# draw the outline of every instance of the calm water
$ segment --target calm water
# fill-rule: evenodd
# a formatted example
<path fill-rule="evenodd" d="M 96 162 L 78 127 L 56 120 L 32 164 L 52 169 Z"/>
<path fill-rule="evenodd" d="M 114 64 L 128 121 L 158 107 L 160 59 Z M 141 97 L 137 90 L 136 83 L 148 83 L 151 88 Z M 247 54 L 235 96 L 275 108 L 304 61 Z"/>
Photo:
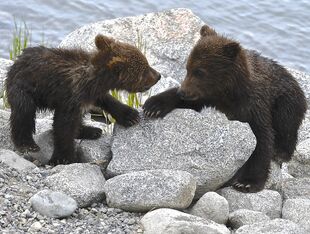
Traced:
<path fill-rule="evenodd" d="M 244 46 L 261 51 L 265 55 L 273 58 L 288 66 L 304 71 L 310 72 L 310 0 L 285 0 L 255 1 L 243 0 L 235 1 L 197 0 L 193 1 L 187 0 L 164 0 L 150 1 L 124 0 L 116 1 L 108 0 L 104 1 L 94 0 L 73 0 L 69 1 L 61 0 L 0 0 L 0 57 L 8 58 L 9 45 L 14 25 L 14 17 L 19 20 L 24 20 L 31 27 L 33 44 L 38 43 L 42 40 L 42 33 L 49 45 L 56 45 L 69 33 L 75 29 L 88 23 L 113 18 L 141 14 L 173 8 L 182 7 L 190 8 L 196 14 L 219 32 L 224 33 L 240 41 Z"/>

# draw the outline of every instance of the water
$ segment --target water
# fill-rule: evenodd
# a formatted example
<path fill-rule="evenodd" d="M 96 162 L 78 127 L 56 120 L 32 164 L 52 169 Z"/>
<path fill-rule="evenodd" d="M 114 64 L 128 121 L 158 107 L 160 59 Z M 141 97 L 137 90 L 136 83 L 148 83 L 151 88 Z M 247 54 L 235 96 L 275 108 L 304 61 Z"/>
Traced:
<path fill-rule="evenodd" d="M 285 0 L 255 1 L 241 0 L 237 1 L 197 0 L 193 1 L 187 0 L 160 0 L 154 1 L 122 0 L 118 1 L 80 0 L 55 0 L 51 1 L 43 0 L 0 0 L 0 57 L 8 58 L 10 42 L 14 25 L 14 18 L 27 22 L 32 32 L 32 40 L 33 44 L 41 42 L 44 33 L 44 40 L 51 46 L 55 46 L 69 33 L 75 29 L 88 23 L 118 17 L 128 16 L 180 7 L 190 8 L 193 12 L 218 31 L 238 40 L 248 48 L 255 49 L 287 66 L 310 73 L 310 0 Z"/>

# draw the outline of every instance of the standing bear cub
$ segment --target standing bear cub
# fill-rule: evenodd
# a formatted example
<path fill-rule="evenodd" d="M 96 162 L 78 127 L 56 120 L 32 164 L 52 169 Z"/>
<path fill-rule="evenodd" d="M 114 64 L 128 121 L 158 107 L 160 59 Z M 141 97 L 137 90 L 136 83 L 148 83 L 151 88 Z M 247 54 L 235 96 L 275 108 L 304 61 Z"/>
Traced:
<path fill-rule="evenodd" d="M 6 86 L 8 101 L 11 107 L 11 115 L 10 119 L 12 140 L 17 149 L 22 152 L 41 150 L 32 137 L 35 130 L 35 118 L 37 110 L 54 110 L 53 134 L 54 142 L 54 150 L 49 163 L 54 165 L 68 163 L 76 161 L 74 138 L 94 139 L 99 138 L 102 133 L 101 129 L 83 125 L 82 120 L 83 113 L 93 106 L 99 107 L 110 113 L 116 120 L 120 124 L 127 127 L 139 122 L 139 115 L 137 111 L 119 102 L 107 93 L 110 89 L 124 90 L 131 92 L 142 92 L 147 90 L 160 79 L 160 74 L 150 67 L 144 55 L 135 47 L 125 43 L 118 42 L 111 38 L 98 34 L 95 39 L 96 50 L 92 52 L 87 52 L 80 49 L 63 49 L 40 47 L 34 47 L 25 49 L 8 71 Z"/>
<path fill-rule="evenodd" d="M 174 88 L 152 97 L 147 100 L 144 106 L 145 115 L 151 117 L 163 117 L 176 108 L 189 108 L 200 112 L 203 107 L 213 107 L 222 112 L 231 120 L 237 120 L 243 122 L 248 122 L 257 140 L 256 148 L 249 159 L 225 185 L 232 185 L 238 190 L 244 192 L 254 192 L 262 190 L 268 177 L 271 159 L 283 161 L 290 161 L 297 142 L 298 129 L 303 119 L 307 107 L 304 94 L 298 84 L 287 70 L 272 60 L 264 57 L 254 51 L 250 51 L 242 48 L 239 43 L 217 34 L 214 30 L 205 25 L 200 30 L 201 37 L 190 53 L 187 64 L 187 75 L 180 88 Z"/>

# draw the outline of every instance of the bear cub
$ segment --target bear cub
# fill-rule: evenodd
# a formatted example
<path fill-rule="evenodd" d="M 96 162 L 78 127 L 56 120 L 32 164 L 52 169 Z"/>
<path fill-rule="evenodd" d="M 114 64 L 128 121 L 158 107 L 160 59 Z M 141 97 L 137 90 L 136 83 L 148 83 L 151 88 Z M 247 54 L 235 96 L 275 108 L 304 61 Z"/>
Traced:
<path fill-rule="evenodd" d="M 54 150 L 49 163 L 53 165 L 70 163 L 77 161 L 74 146 L 74 138 L 95 139 L 100 137 L 102 133 L 101 129 L 83 125 L 82 120 L 83 114 L 94 106 L 99 107 L 111 114 L 118 123 L 126 127 L 133 125 L 139 121 L 139 113 L 134 109 L 121 103 L 108 94 L 110 89 L 124 90 L 131 92 L 144 92 L 160 80 L 160 74 L 149 66 L 148 62 L 144 55 L 135 47 L 125 43 L 118 42 L 111 38 L 98 34 L 95 39 L 96 50 L 92 52 L 87 52 L 81 49 L 67 49 L 39 47 L 33 47 L 25 49 L 8 71 L 6 85 L 8 101 L 11 107 L 11 115 L 10 120 L 12 141 L 17 149 L 22 152 L 33 151 L 33 152 L 41 150 L 32 137 L 35 130 L 35 123 L 36 111 L 49 109 L 54 111 L 53 128 Z"/>
<path fill-rule="evenodd" d="M 203 107 L 213 107 L 225 114 L 228 119 L 249 123 L 257 141 L 256 147 L 249 159 L 224 186 L 233 185 L 235 189 L 244 192 L 256 192 L 263 189 L 269 173 L 271 159 L 279 161 L 290 161 L 297 142 L 298 129 L 304 117 L 307 107 L 305 96 L 297 82 L 287 70 L 272 60 L 264 57 L 256 52 L 242 48 L 239 43 L 218 34 L 206 25 L 200 29 L 201 37 L 190 53 L 186 66 L 187 74 L 180 88 L 173 88 L 148 99 L 144 105 L 144 114 L 149 117 L 163 117 L 176 108 L 189 108 L 200 112 Z"/>

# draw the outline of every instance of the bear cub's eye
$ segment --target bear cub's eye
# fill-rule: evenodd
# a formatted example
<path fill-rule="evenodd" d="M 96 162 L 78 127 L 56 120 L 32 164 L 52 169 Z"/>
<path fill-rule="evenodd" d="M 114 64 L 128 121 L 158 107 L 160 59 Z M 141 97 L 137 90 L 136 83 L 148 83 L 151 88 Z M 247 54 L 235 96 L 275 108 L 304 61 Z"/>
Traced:
<path fill-rule="evenodd" d="M 196 69 L 198 70 L 194 70 L 193 75 L 197 77 L 198 78 L 204 78 L 206 74 L 205 75 L 205 71 L 201 69 Z"/>

